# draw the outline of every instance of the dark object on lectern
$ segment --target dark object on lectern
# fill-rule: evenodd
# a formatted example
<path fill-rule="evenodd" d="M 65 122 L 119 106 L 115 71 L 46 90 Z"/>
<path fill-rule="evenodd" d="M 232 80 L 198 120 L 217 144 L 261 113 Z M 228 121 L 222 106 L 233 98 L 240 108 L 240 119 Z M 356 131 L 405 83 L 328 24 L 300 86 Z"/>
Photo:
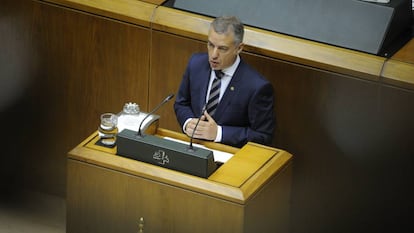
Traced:
<path fill-rule="evenodd" d="M 392 0 L 386 4 L 375 3 L 352 0 L 262 0 L 259 5 L 256 1 L 224 0 L 190 0 L 170 0 L 164 5 L 180 9 L 214 17 L 222 15 L 236 15 L 247 25 L 293 36 L 360 51 L 387 57 L 392 55 L 411 38 L 412 15 L 411 0 Z"/>
<path fill-rule="evenodd" d="M 214 161 L 213 152 L 202 148 L 194 147 L 192 151 L 188 149 L 188 145 L 151 135 L 144 135 L 140 136 L 134 131 L 125 129 L 118 134 L 116 142 L 117 146 L 117 154 L 121 156 L 141 161 L 179 171 L 189 174 L 205 178 L 211 175 L 216 169 L 216 165 Z"/>

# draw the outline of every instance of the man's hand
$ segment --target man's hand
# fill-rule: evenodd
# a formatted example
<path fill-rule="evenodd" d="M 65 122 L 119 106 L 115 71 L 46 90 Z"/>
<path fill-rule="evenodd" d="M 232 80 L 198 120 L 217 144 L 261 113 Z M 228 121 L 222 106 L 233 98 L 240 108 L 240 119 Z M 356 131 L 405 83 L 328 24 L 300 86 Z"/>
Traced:
<path fill-rule="evenodd" d="M 217 125 L 213 118 L 206 112 L 205 111 L 203 117 L 202 115 L 200 121 L 194 133 L 194 138 L 209 140 L 215 140 L 215 139 L 217 135 Z M 185 131 L 188 136 L 191 137 L 198 120 L 198 118 L 192 118 L 188 123 Z"/>

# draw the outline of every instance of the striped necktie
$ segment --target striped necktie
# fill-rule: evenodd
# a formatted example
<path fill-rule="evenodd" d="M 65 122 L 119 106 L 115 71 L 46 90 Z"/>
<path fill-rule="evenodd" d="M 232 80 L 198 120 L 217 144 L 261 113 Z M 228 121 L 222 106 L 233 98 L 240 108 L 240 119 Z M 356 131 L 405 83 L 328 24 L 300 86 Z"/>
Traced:
<path fill-rule="evenodd" d="M 219 102 L 220 90 L 221 83 L 221 79 L 224 75 L 224 73 L 220 70 L 214 70 L 215 74 L 216 77 L 215 77 L 211 86 L 209 98 L 207 104 L 207 111 L 211 116 L 215 113 L 217 106 Z"/>

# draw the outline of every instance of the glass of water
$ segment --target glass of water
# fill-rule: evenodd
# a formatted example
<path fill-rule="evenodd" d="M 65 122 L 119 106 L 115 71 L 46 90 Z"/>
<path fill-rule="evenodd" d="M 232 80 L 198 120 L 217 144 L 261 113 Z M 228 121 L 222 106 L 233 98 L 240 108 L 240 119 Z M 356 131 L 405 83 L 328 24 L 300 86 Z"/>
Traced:
<path fill-rule="evenodd" d="M 108 146 L 112 146 L 115 145 L 116 139 L 116 138 L 118 131 L 117 125 L 118 117 L 116 114 L 110 113 L 103 113 L 100 118 L 100 125 L 98 129 L 98 133 L 101 140 L 101 143 Z"/>

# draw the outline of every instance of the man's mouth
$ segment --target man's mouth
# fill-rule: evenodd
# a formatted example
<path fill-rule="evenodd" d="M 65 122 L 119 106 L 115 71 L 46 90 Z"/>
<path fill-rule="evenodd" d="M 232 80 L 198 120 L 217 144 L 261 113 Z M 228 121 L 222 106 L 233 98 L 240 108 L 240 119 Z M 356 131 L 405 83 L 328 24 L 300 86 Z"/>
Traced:
<path fill-rule="evenodd" d="M 215 67 L 219 65 L 220 64 L 216 61 L 211 61 L 210 59 L 210 63 L 212 67 L 213 65 Z"/>

